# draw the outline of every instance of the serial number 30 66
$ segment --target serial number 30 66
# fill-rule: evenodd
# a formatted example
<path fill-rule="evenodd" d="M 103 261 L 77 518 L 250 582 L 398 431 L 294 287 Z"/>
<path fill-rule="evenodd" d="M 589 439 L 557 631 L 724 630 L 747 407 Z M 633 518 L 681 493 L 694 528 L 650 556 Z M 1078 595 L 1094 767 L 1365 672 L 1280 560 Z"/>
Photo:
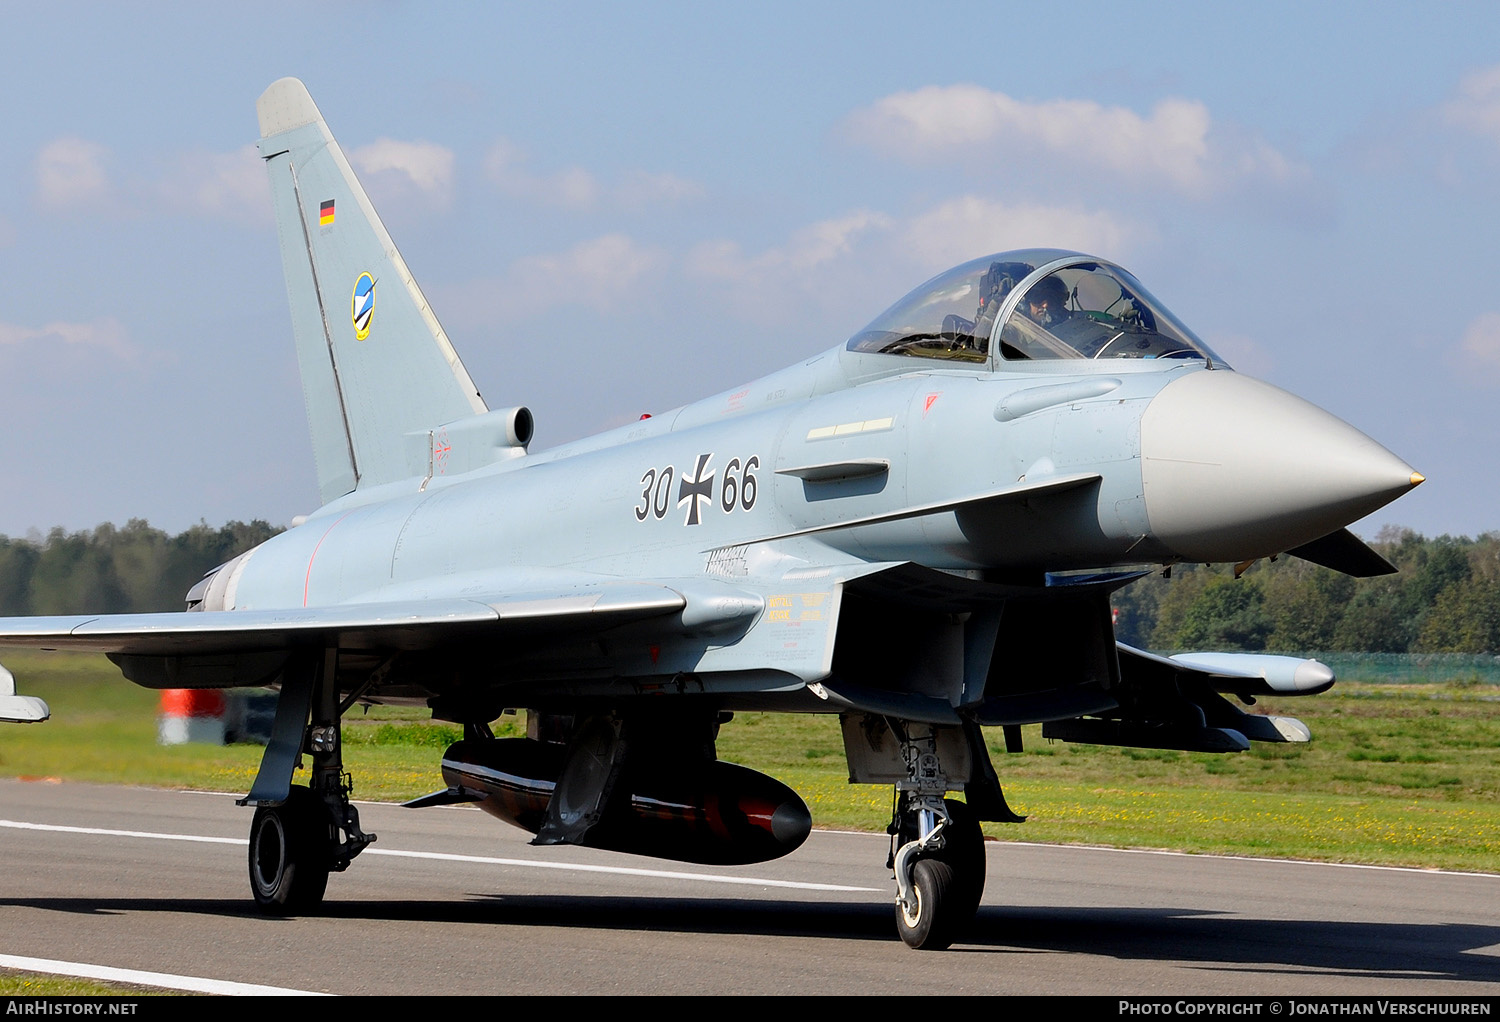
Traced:
<path fill-rule="evenodd" d="M 641 490 L 640 502 L 633 510 L 637 521 L 644 521 L 649 517 L 663 519 L 675 503 L 680 507 L 686 506 L 685 524 L 696 525 L 700 520 L 700 508 L 716 504 L 725 515 L 739 509 L 750 511 L 755 505 L 758 487 L 755 471 L 762 465 L 758 456 L 730 459 L 720 474 L 710 470 L 712 454 L 698 456 L 690 479 L 686 471 L 678 478 L 673 466 L 649 469 L 640 479 Z M 674 493 L 674 479 L 679 485 Z"/>

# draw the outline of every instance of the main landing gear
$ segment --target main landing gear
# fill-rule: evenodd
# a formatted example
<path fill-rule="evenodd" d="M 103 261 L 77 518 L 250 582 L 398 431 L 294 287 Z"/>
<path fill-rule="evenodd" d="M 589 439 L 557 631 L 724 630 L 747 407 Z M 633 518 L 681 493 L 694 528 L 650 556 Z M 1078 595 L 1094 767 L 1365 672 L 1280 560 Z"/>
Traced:
<path fill-rule="evenodd" d="M 376 838 L 360 829 L 357 809 L 349 802 L 351 783 L 342 766 L 339 719 L 358 694 L 339 704 L 336 683 L 336 654 L 331 651 L 323 656 L 296 659 L 285 668 L 272 735 L 251 793 L 240 803 L 257 806 L 250 833 L 248 868 L 252 893 L 258 906 L 268 914 L 287 915 L 314 911 L 323 899 L 330 872 L 342 871 Z M 304 753 L 312 759 L 310 785 L 293 787 L 290 780 Z"/>

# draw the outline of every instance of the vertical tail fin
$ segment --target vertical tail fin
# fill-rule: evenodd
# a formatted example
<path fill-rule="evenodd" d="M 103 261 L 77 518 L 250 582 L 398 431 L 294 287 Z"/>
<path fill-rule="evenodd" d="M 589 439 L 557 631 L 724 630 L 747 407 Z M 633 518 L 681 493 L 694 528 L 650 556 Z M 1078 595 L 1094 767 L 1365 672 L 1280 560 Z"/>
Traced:
<path fill-rule="evenodd" d="M 259 98 L 260 152 L 268 168 L 321 497 L 324 503 L 354 490 L 411 476 L 405 435 L 485 412 L 487 408 L 302 82 L 285 77 L 272 84 Z"/>

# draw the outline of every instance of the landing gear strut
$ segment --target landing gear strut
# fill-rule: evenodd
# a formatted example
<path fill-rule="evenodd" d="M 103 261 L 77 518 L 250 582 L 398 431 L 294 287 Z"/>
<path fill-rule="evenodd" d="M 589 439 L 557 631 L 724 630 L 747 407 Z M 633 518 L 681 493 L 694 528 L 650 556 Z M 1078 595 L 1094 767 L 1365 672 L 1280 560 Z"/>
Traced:
<path fill-rule="evenodd" d="M 357 809 L 348 801 L 352 785 L 342 766 L 339 719 L 358 693 L 339 704 L 335 650 L 321 656 L 295 659 L 285 668 L 272 736 L 251 792 L 239 803 L 257 806 L 250 834 L 248 865 L 252 893 L 260 909 L 280 916 L 314 910 L 324 897 L 329 873 L 341 871 L 376 838 L 360 829 Z M 312 759 L 310 785 L 293 787 L 290 780 L 304 753 Z"/>

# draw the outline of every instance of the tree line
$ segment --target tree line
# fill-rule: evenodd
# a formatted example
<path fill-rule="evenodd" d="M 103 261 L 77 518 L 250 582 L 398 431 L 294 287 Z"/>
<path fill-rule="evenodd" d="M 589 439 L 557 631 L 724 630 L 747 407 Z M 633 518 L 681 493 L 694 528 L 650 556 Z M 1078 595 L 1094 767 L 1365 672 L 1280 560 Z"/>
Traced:
<path fill-rule="evenodd" d="M 70 533 L 56 527 L 44 537 L 12 538 L 0 536 L 0 616 L 155 612 L 185 610 L 185 594 L 206 572 L 283 530 L 259 519 L 248 523 L 234 521 L 216 529 L 202 522 L 172 537 L 138 518 L 121 527 L 103 523 L 93 530 Z"/>
<path fill-rule="evenodd" d="M 1500 533 L 1430 539 L 1409 530 L 1386 528 L 1370 544 L 1399 569 L 1398 574 L 1358 580 L 1291 556 L 1256 563 L 1237 580 L 1228 566 L 1175 565 L 1168 576 L 1159 570 L 1115 593 L 1116 633 L 1122 641 L 1145 648 L 1305 652 L 1463 653 L 1500 655 Z M 262 520 L 229 523 L 216 529 L 202 522 L 173 537 L 137 518 L 120 527 L 109 524 L 73 534 L 56 527 L 44 537 L 0 538 L 0 616 L 174 611 L 184 609 L 184 595 L 207 571 L 282 531 Z"/>
<path fill-rule="evenodd" d="M 1115 593 L 1116 635 L 1129 644 L 1157 650 L 1242 650 L 1246 651 L 1500 654 L 1500 533 L 1486 533 L 1476 538 L 1443 536 L 1430 539 L 1410 530 L 1386 527 L 1370 545 L 1400 570 L 1396 574 L 1358 580 L 1288 555 L 1255 564 L 1237 580 L 1228 566 L 1175 565 L 1167 578 L 1158 572 Z"/>

